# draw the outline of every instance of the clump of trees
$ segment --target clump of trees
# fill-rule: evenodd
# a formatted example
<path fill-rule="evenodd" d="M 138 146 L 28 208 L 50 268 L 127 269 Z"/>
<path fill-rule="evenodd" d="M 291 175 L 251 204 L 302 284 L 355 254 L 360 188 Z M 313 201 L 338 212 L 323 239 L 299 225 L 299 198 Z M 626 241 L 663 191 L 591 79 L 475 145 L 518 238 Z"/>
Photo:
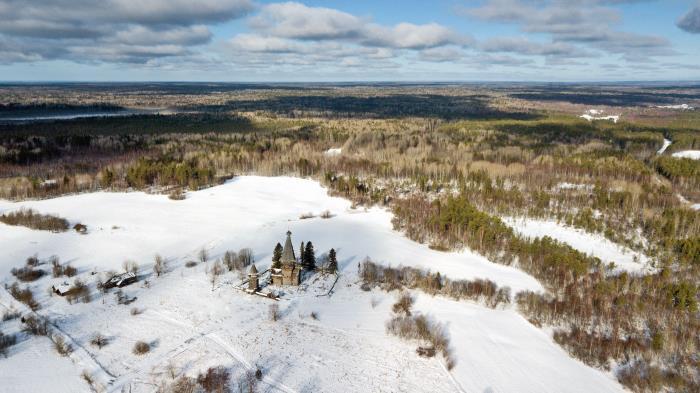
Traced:
<path fill-rule="evenodd" d="M 0 354 L 7 358 L 7 352 L 8 348 L 15 344 L 17 340 L 15 335 L 13 334 L 9 335 L 5 335 L 4 333 L 0 331 Z"/>
<path fill-rule="evenodd" d="M 59 232 L 63 232 L 69 230 L 69 222 L 63 218 L 51 215 L 41 214 L 31 209 L 26 209 L 22 208 L 22 209 L 5 214 L 0 215 L 0 221 L 8 225 L 17 226 L 24 226 L 32 229 Z"/>
<path fill-rule="evenodd" d="M 388 333 L 407 340 L 416 340 L 425 343 L 429 348 L 419 347 L 418 354 L 429 354 L 440 353 L 444 358 L 449 371 L 456 365 L 456 360 L 453 355 L 449 345 L 449 337 L 445 326 L 424 315 L 420 314 L 413 315 L 412 310 L 414 300 L 410 294 L 404 292 L 399 295 L 398 301 L 391 307 L 395 315 L 386 323 L 386 329 Z"/>
<path fill-rule="evenodd" d="M 370 260 L 366 260 L 361 265 L 360 274 L 363 284 L 368 287 L 378 286 L 386 291 L 401 290 L 405 288 L 418 289 L 430 294 L 446 296 L 458 300 L 465 299 L 482 302 L 492 308 L 511 302 L 510 287 L 498 287 L 493 281 L 480 279 L 472 280 L 454 280 L 441 276 L 439 272 L 434 274 L 430 272 L 410 267 L 400 267 L 396 268 L 383 266 L 375 263 Z"/>
<path fill-rule="evenodd" d="M 11 295 L 17 300 L 23 303 L 28 306 L 31 310 L 35 311 L 39 309 L 40 307 L 39 303 L 35 299 L 33 293 L 29 287 L 22 289 L 20 288 L 18 283 L 14 282 L 8 289 Z"/>

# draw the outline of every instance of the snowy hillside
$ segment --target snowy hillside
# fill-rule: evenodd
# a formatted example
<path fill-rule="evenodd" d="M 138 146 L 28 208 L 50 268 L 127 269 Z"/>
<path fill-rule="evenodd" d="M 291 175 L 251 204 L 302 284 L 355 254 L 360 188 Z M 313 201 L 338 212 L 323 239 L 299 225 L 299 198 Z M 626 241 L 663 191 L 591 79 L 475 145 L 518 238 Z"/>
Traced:
<path fill-rule="evenodd" d="M 457 363 L 449 372 L 439 358 L 419 358 L 415 344 L 387 335 L 384 329 L 397 293 L 361 290 L 358 284 L 357 266 L 366 256 L 379 263 L 431 269 L 454 279 L 487 278 L 514 291 L 543 289 L 534 278 L 514 268 L 497 265 L 472 252 L 442 253 L 411 241 L 391 229 L 391 214 L 381 209 L 353 210 L 347 200 L 330 197 L 317 182 L 292 178 L 239 177 L 225 185 L 187 194 L 185 201 L 172 201 L 165 196 L 140 193 L 97 193 L 18 203 L 0 201 L 0 213 L 28 206 L 42 213 L 53 213 L 88 226 L 88 233 L 52 233 L 0 224 L 0 278 L 5 284 L 15 281 L 9 271 L 24 264 L 25 259 L 36 252 L 41 260 L 54 254 L 78 268 L 79 277 L 92 287 L 92 302 L 71 304 L 46 290 L 56 281 L 49 275 L 29 284 L 42 306 L 38 314 L 49 316 L 75 350 L 69 359 L 60 357 L 45 337 L 23 336 L 0 363 L 0 375 L 12 375 L 12 391 L 61 392 L 90 391 L 79 375 L 85 370 L 108 391 L 152 392 L 174 373 L 194 376 L 212 366 L 228 366 L 235 382 L 250 370 L 262 369 L 262 391 L 305 392 L 345 391 L 350 392 L 614 392 L 624 390 L 613 377 L 569 357 L 545 332 L 530 324 L 511 307 L 495 310 L 472 302 L 451 300 L 417 293 L 415 310 L 446 324 Z M 333 276 L 312 275 L 301 287 L 285 289 L 279 303 L 281 318 L 274 322 L 267 316 L 270 300 L 233 289 L 242 277 L 227 271 L 212 288 L 207 271 L 226 250 L 253 248 L 257 266 L 261 271 L 269 266 L 273 247 L 290 229 L 295 242 L 312 240 L 319 255 L 332 248 L 337 249 L 341 274 L 331 297 L 324 296 L 335 282 Z M 103 295 L 94 289 L 95 272 L 120 271 L 125 260 L 136 261 L 147 276 L 156 252 L 166 257 L 169 267 L 166 275 L 143 277 L 139 283 L 124 288 L 125 295 L 136 300 L 129 306 L 117 304 L 114 292 Z M 0 312 L 12 308 L 29 311 L 0 288 Z M 203 247 L 208 250 L 210 261 L 186 268 Z M 152 350 L 143 356 L 131 353 L 136 341 L 148 342 Z M 96 332 L 108 338 L 108 345 L 100 349 L 89 344 Z M 4 333 L 20 331 L 19 320 L 3 323 Z M 327 209 L 333 216 L 325 220 L 317 215 Z M 300 219 L 300 214 L 315 213 L 315 218 Z"/>

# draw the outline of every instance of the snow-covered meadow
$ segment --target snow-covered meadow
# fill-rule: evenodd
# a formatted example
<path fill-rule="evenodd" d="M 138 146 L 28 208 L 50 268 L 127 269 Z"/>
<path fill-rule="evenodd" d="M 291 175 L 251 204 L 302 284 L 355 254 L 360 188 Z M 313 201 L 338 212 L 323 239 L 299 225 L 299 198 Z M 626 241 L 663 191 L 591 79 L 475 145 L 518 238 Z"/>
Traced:
<path fill-rule="evenodd" d="M 455 368 L 448 372 L 439 358 L 426 359 L 416 356 L 415 345 L 387 335 L 384 329 L 396 294 L 361 290 L 357 283 L 357 266 L 366 256 L 381 264 L 412 266 L 438 271 L 451 278 L 487 278 L 514 291 L 543 289 L 536 279 L 514 268 L 497 265 L 470 251 L 442 253 L 411 241 L 392 229 L 390 213 L 382 209 L 352 209 L 349 201 L 332 197 L 315 181 L 292 178 L 248 177 L 237 178 L 223 185 L 187 194 L 186 200 L 172 201 L 165 196 L 140 193 L 96 193 L 17 203 L 0 200 L 0 213 L 28 206 L 43 213 L 53 213 L 88 226 L 88 234 L 43 232 L 0 224 L 0 281 L 12 283 L 11 268 L 21 266 L 27 257 L 36 253 L 42 259 L 54 254 L 78 268 L 82 280 L 94 280 L 91 272 L 119 271 L 125 259 L 139 262 L 143 274 L 149 273 L 155 252 L 169 261 L 169 272 L 160 278 L 148 277 L 148 289 L 142 282 L 125 288 L 126 295 L 138 298 L 131 306 L 117 305 L 112 294 L 103 296 L 94 291 L 92 302 L 69 305 L 65 299 L 46 293 L 54 279 L 47 277 L 30 284 L 42 306 L 38 313 L 49 316 L 77 349 L 69 361 L 52 350 L 48 338 L 32 338 L 11 347 L 8 359 L 0 359 L 3 391 L 90 391 L 79 375 L 86 369 L 110 391 L 150 392 L 169 377 L 169 369 L 192 376 L 211 366 L 230 366 L 235 381 L 246 371 L 261 368 L 264 376 L 261 386 L 265 391 L 508 392 L 611 392 L 624 390 L 613 377 L 573 359 L 552 340 L 548 333 L 531 325 L 511 307 L 493 310 L 472 302 L 460 302 L 416 293 L 416 310 L 446 324 L 457 363 Z M 300 241 L 313 241 L 318 256 L 332 247 L 337 250 L 341 274 L 332 297 L 322 296 L 332 284 L 332 277 L 313 276 L 300 289 L 289 289 L 279 302 L 282 318 L 274 323 L 266 315 L 271 300 L 245 294 L 231 287 L 241 279 L 233 273 L 225 273 L 213 290 L 205 270 L 226 251 L 249 247 L 255 251 L 256 264 L 261 271 L 269 265 L 273 247 L 290 229 L 297 248 Z M 109 338 L 109 345 L 99 350 L 89 345 L 90 338 L 98 331 Z M 130 351 L 138 339 L 152 344 L 152 351 L 137 357 Z M 210 262 L 186 268 L 185 261 L 195 260 L 202 247 L 209 252 Z M 9 307 L 23 308 L 0 288 L 0 312 Z M 6 333 L 21 329 L 17 320 L 2 326 Z M 317 215 L 327 209 L 333 216 L 325 220 Z M 299 215 L 311 212 L 317 217 L 301 220 Z M 142 312 L 132 316 L 132 306 Z"/>

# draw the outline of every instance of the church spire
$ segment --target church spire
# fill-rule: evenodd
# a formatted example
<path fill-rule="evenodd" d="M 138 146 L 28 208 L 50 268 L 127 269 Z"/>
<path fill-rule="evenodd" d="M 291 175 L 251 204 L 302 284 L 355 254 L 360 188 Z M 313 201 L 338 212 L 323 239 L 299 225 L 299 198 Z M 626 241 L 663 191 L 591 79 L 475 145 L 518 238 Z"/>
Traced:
<path fill-rule="evenodd" d="M 296 259 L 291 239 L 291 231 L 287 230 L 287 237 L 284 246 L 281 259 L 282 264 L 296 263 Z"/>

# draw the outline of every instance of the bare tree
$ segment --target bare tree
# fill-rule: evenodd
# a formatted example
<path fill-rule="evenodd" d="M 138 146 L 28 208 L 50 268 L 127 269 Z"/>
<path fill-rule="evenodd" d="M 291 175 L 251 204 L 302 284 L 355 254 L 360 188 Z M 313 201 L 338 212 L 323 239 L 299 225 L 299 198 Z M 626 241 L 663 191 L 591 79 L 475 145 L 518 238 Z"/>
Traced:
<path fill-rule="evenodd" d="M 154 265 L 153 270 L 157 277 L 161 277 L 159 276 L 164 273 L 167 268 L 167 264 L 163 257 L 159 254 L 154 255 Z"/>

